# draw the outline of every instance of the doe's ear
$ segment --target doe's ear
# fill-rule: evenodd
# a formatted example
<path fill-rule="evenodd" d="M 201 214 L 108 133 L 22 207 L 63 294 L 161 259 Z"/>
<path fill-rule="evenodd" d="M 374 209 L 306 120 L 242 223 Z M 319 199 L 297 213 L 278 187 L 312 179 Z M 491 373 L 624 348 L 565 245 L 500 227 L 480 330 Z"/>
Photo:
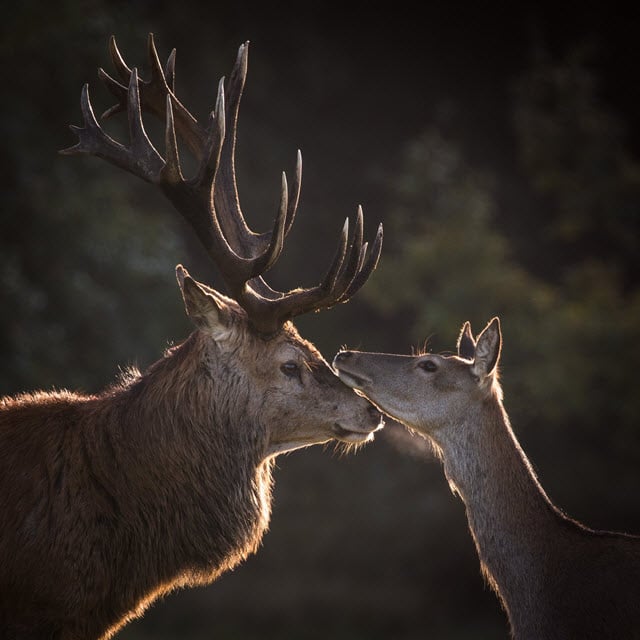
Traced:
<path fill-rule="evenodd" d="M 222 340 L 229 336 L 232 330 L 231 312 L 224 302 L 213 295 L 209 290 L 192 278 L 182 265 L 177 265 L 176 274 L 183 298 L 187 315 L 199 328 L 207 330 L 215 340 Z"/>
<path fill-rule="evenodd" d="M 472 368 L 474 374 L 481 379 L 492 374 L 496 368 L 500 357 L 502 342 L 501 330 L 499 318 L 494 317 L 480 334 L 476 341 L 475 356 Z"/>
<path fill-rule="evenodd" d="M 458 356 L 468 360 L 473 360 L 475 355 L 476 348 L 476 344 L 471 331 L 471 326 L 468 321 L 463 324 L 457 343 Z"/>

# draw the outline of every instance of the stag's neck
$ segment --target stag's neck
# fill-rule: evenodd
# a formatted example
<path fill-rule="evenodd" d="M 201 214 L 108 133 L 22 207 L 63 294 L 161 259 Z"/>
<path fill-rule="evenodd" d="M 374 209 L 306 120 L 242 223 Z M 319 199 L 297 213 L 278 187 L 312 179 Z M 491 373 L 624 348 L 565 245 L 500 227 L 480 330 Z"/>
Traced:
<path fill-rule="evenodd" d="M 182 450 L 176 448 L 176 443 L 189 442 L 188 458 L 198 458 L 199 454 L 207 458 L 213 457 L 217 465 L 236 465 L 246 469 L 256 468 L 265 456 L 265 444 L 257 413 L 251 411 L 252 404 L 248 385 L 241 380 L 236 367 L 229 366 L 224 357 L 217 353 L 208 340 L 196 331 L 183 343 L 170 351 L 123 391 L 122 396 L 120 422 L 129 435 L 153 445 L 156 451 L 173 459 L 181 455 Z M 228 454 L 232 446 L 234 455 L 221 455 Z"/>
<path fill-rule="evenodd" d="M 89 450 L 87 455 L 97 489 L 103 492 L 116 518 L 134 525 L 142 534 L 140 553 L 148 554 L 149 558 L 170 557 L 176 561 L 158 568 L 170 578 L 189 567 L 184 580 L 208 582 L 219 573 L 232 567 L 254 551 L 267 527 L 270 513 L 271 463 L 265 460 L 266 439 L 256 416 L 251 416 L 249 393 L 245 385 L 233 380 L 234 372 L 221 366 L 218 374 L 213 374 L 210 359 L 214 357 L 205 341 L 196 333 L 139 377 L 103 397 L 96 411 L 103 430 L 97 429 L 95 451 Z M 161 546 L 171 540 L 172 549 L 153 548 L 154 543 Z"/>
<path fill-rule="evenodd" d="M 446 476 L 454 492 L 458 493 L 465 504 L 468 521 L 485 576 L 500 598 L 513 624 L 520 612 L 544 609 L 544 585 L 553 568 L 555 554 L 562 552 L 560 540 L 569 523 L 551 503 L 538 481 L 527 458 L 513 434 L 498 395 L 486 400 L 473 415 L 468 415 L 461 424 L 451 425 L 446 434 L 437 437 L 436 442 L 441 450 Z"/>

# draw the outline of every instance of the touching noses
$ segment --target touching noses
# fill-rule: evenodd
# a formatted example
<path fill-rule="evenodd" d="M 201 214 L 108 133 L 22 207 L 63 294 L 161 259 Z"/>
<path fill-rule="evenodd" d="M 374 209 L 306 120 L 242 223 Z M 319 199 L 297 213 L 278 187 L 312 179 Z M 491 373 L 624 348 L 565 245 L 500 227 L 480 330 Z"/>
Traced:
<path fill-rule="evenodd" d="M 334 364 L 344 362 L 348 360 L 353 356 L 352 352 L 348 351 L 341 351 L 336 354 L 336 355 L 334 359 Z"/>
<path fill-rule="evenodd" d="M 384 424 L 384 418 L 382 414 L 374 405 L 370 404 L 367 410 L 370 417 L 374 422 Z"/>

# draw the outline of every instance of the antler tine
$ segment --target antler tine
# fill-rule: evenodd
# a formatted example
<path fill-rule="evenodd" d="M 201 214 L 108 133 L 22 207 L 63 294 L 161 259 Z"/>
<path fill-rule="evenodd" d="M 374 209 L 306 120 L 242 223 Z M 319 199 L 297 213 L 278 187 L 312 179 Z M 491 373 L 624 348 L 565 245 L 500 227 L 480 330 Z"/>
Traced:
<path fill-rule="evenodd" d="M 115 36 L 111 35 L 109 39 L 109 51 L 112 62 L 120 78 L 124 83 L 128 84 L 131 74 L 131 70 L 125 62 L 118 48 Z"/>
<path fill-rule="evenodd" d="M 246 80 L 248 65 L 248 55 L 249 41 L 239 47 L 236 60 L 227 84 L 227 119 L 229 127 L 229 134 L 226 138 L 222 153 L 220 172 L 222 180 L 230 186 L 229 194 L 235 196 L 231 199 L 222 197 L 219 208 L 230 214 L 222 219 L 227 224 L 223 224 L 226 233 L 237 237 L 240 245 L 245 244 L 252 248 L 252 252 L 264 252 L 266 244 L 273 245 L 273 236 L 278 232 L 278 221 L 272 232 L 257 234 L 250 230 L 240 208 L 235 171 L 235 152 L 237 136 L 237 125 L 240 102 Z M 287 193 L 288 203 L 284 236 L 288 235 L 294 221 L 300 194 L 302 174 L 302 156 L 300 150 L 297 151 L 296 164 L 291 194 Z"/>
<path fill-rule="evenodd" d="M 118 82 L 106 73 L 101 66 L 98 70 L 99 78 L 103 81 L 112 94 L 118 98 L 118 103 L 107 110 L 102 114 L 102 118 L 106 119 L 116 114 L 127 110 L 127 93 L 126 88 L 129 84 L 132 70 L 128 66 L 124 60 L 119 50 L 114 36 L 112 35 L 109 40 L 109 51 L 112 63 L 122 83 Z"/>
<path fill-rule="evenodd" d="M 142 115 L 139 94 L 137 69 L 133 67 L 128 90 L 128 118 L 130 138 L 130 149 L 133 159 L 148 171 L 149 175 L 154 179 L 164 166 L 164 161 L 151 142 L 145 130 L 142 119 Z M 152 169 L 155 163 L 155 171 Z"/>
<path fill-rule="evenodd" d="M 293 183 L 291 189 L 291 193 L 292 197 L 289 198 L 287 213 L 287 219 L 285 233 L 285 237 L 287 236 L 293 224 L 297 209 L 301 189 L 302 173 L 302 155 L 300 150 L 297 150 L 296 164 Z"/>
<path fill-rule="evenodd" d="M 294 180 L 291 189 L 289 190 L 285 171 L 282 172 L 280 206 L 275 220 L 273 229 L 270 234 L 262 234 L 262 236 L 269 239 L 269 245 L 255 261 L 254 277 L 266 272 L 273 266 L 281 254 L 284 244 L 284 240 L 291 230 L 295 217 L 299 200 L 301 185 L 302 159 L 301 152 L 298 150 Z"/>
<path fill-rule="evenodd" d="M 355 276 L 360 262 L 360 256 L 362 245 L 362 211 L 359 209 L 354 232 L 351 242 L 347 247 L 349 220 L 345 219 L 340 247 L 332 264 L 322 282 L 317 286 L 304 291 L 296 291 L 292 293 L 290 303 L 296 307 L 295 316 L 308 310 L 323 308 L 333 305 L 344 293 Z M 297 312 L 297 305 L 301 307 Z"/>
<path fill-rule="evenodd" d="M 332 279 L 326 277 L 318 289 L 324 292 L 324 297 L 318 302 L 323 305 L 325 300 L 337 299 L 342 296 L 355 276 L 360 265 L 363 235 L 363 216 L 361 207 L 359 207 L 356 219 L 356 224 L 351 242 L 345 252 L 345 258 Z M 348 230 L 348 223 L 345 228 Z"/>
<path fill-rule="evenodd" d="M 312 289 L 307 289 L 306 292 L 318 291 L 327 292 L 333 288 L 339 275 L 342 270 L 347 252 L 349 229 L 349 220 L 347 217 L 344 223 L 342 229 L 337 249 L 332 262 L 320 284 Z"/>
<path fill-rule="evenodd" d="M 203 189 L 209 189 L 211 198 L 213 197 L 214 185 L 219 168 L 221 155 L 226 135 L 226 128 L 224 78 L 219 81 L 214 111 L 210 114 L 206 134 L 206 139 L 203 145 L 201 161 L 197 172 L 192 182 Z M 217 215 L 213 207 L 213 215 Z"/>
<path fill-rule="evenodd" d="M 289 212 L 288 203 L 288 193 L 286 176 L 284 172 L 282 173 L 281 194 L 281 203 L 271 236 L 271 241 L 265 252 L 255 261 L 252 278 L 258 276 L 267 271 L 273 266 L 279 257 L 283 249 L 285 236 L 290 225 L 288 225 L 288 216 Z"/>
<path fill-rule="evenodd" d="M 360 265 L 363 242 L 363 214 L 362 207 L 358 206 L 355 229 L 349 251 L 349 258 L 344 269 L 342 270 L 340 278 L 333 287 L 333 293 L 339 298 L 345 292 L 355 276 Z"/>
<path fill-rule="evenodd" d="M 166 115 L 165 138 L 165 166 L 162 171 L 161 178 L 170 184 L 175 185 L 184 181 L 180 164 L 178 147 L 171 98 L 167 95 L 166 102 Z"/>
<path fill-rule="evenodd" d="M 337 301 L 337 303 L 342 303 L 348 301 L 364 284 L 377 266 L 381 253 L 383 237 L 383 227 L 380 223 L 375 237 L 374 242 L 368 257 L 365 262 L 368 243 L 365 242 L 362 247 L 359 267 L 357 272 L 351 283 L 347 289 Z"/>
<path fill-rule="evenodd" d="M 84 85 L 81 95 L 81 109 L 84 123 L 83 127 L 70 126 L 71 130 L 75 132 L 79 139 L 78 145 L 59 151 L 64 155 L 87 154 L 98 156 L 136 175 L 149 182 L 155 182 L 164 165 L 164 161 L 153 146 L 144 129 L 139 112 L 139 101 L 137 94 L 137 73 L 134 68 L 129 90 L 132 103 L 131 111 L 138 110 L 138 114 L 130 113 L 129 120 L 132 142 L 131 147 L 128 148 L 114 140 L 105 132 L 96 120 L 89 96 L 88 84 Z"/>
<path fill-rule="evenodd" d="M 259 234 L 252 231 L 248 226 L 241 209 L 237 186 L 235 163 L 235 153 L 238 115 L 240 102 L 245 83 L 248 65 L 248 41 L 239 46 L 235 63 L 227 83 L 226 94 L 227 103 L 225 112 L 227 120 L 227 135 L 222 149 L 218 181 L 222 188 L 216 190 L 214 194 L 214 200 L 220 223 L 227 239 L 236 249 L 239 253 L 243 252 L 249 255 L 255 255 L 264 252 L 270 243 L 270 234 Z"/>
<path fill-rule="evenodd" d="M 165 80 L 171 92 L 175 92 L 175 71 L 176 51 L 175 47 L 171 52 L 167 60 L 165 68 Z"/>
<path fill-rule="evenodd" d="M 256 277 L 268 271 L 278 259 L 284 247 L 284 240 L 292 227 L 298 205 L 301 183 L 301 154 L 298 150 L 295 176 L 291 191 L 292 196 L 290 199 L 286 173 L 282 171 L 280 205 L 270 237 L 270 243 L 266 250 L 255 260 L 252 278 Z"/>

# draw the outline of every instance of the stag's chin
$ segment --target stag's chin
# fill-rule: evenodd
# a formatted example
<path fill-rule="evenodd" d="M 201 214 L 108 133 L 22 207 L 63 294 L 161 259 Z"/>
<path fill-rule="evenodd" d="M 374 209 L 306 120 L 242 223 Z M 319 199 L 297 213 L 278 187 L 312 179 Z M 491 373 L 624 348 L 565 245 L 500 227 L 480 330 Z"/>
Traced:
<path fill-rule="evenodd" d="M 334 439 L 347 444 L 360 444 L 372 441 L 376 432 L 383 428 L 384 422 L 382 418 L 381 419 L 377 426 L 370 430 L 363 431 L 347 429 L 337 423 L 334 424 L 331 429 Z"/>
<path fill-rule="evenodd" d="M 380 413 L 377 424 L 367 428 L 354 429 L 347 428 L 336 422 L 331 425 L 328 429 L 323 430 L 323 435 L 319 434 L 315 437 L 310 436 L 306 438 L 288 440 L 288 439 L 277 442 L 272 441 L 267 448 L 266 456 L 267 458 L 310 446 L 322 444 L 327 444 L 332 442 L 347 445 L 362 445 L 373 440 L 376 432 L 384 427 L 384 417 Z"/>

